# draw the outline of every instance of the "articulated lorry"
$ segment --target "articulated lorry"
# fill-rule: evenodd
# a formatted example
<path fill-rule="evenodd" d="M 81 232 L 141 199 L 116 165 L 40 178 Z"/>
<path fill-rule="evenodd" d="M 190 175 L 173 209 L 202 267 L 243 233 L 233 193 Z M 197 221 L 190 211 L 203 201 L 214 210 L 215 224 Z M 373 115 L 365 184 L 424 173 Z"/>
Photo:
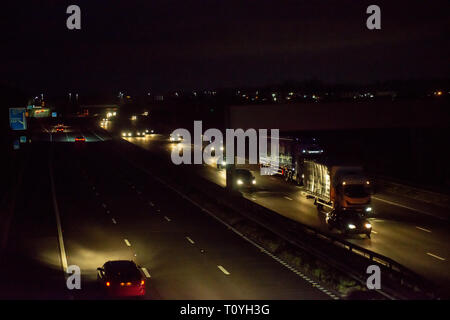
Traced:
<path fill-rule="evenodd" d="M 303 164 L 304 186 L 306 194 L 314 199 L 316 204 L 319 209 L 326 207 L 331 210 L 340 211 L 350 210 L 360 212 L 365 215 L 373 213 L 373 209 L 371 203 L 370 182 L 364 174 L 362 167 L 350 165 L 342 165 L 338 162 L 332 162 L 328 160 L 310 160 L 306 159 Z"/>
<path fill-rule="evenodd" d="M 279 145 L 278 164 L 278 171 L 276 174 L 284 177 L 286 181 L 294 182 L 302 186 L 303 182 L 303 175 L 304 161 L 308 159 L 314 159 L 324 154 L 324 151 L 318 142 L 316 138 L 307 138 L 281 137 L 277 139 Z M 269 166 L 274 159 L 272 155 L 270 155 L 264 158 L 260 157 L 260 164 L 263 166 Z M 267 148 L 269 154 L 271 150 L 271 139 L 267 139 L 268 146 Z"/>

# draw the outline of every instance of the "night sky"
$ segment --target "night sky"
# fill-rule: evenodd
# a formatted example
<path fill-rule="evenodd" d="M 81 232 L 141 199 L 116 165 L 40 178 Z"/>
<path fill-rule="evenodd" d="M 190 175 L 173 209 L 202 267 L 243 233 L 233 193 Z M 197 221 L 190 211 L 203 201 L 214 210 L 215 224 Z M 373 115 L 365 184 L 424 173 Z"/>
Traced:
<path fill-rule="evenodd" d="M 292 80 L 318 79 L 333 83 L 365 83 L 380 80 L 449 77 L 449 1 L 306 1 L 248 1 L 244 0 L 150 1 L 55 1 L 17 1 L 13 4 L 2 3 L 0 33 L 2 42 L 1 57 L 1 82 L 37 92 L 75 91 L 84 92 L 114 92 L 120 90 L 140 92 L 172 89 L 213 88 L 229 86 L 258 86 Z M 371 3 L 381 6 L 382 30 L 369 31 L 366 27 L 366 9 Z M 80 31 L 71 31 L 66 28 L 66 7 L 74 3 L 81 7 L 82 18 Z"/>

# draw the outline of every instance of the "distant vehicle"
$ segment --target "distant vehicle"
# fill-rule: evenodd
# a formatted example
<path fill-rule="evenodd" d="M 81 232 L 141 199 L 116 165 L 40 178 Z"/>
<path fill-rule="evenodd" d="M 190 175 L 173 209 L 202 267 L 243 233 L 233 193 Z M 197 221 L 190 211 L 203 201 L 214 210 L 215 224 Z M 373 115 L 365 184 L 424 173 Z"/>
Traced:
<path fill-rule="evenodd" d="M 255 185 L 256 184 L 256 180 L 255 178 L 249 170 L 245 169 L 236 169 L 234 172 L 234 179 L 233 179 L 235 183 L 238 187 L 250 187 Z"/>
<path fill-rule="evenodd" d="M 183 137 L 178 134 L 177 135 L 173 135 L 171 134 L 169 138 L 170 141 L 173 142 L 181 142 L 183 141 Z"/>
<path fill-rule="evenodd" d="M 121 135 L 123 136 L 121 137 L 144 137 L 146 134 L 145 129 L 132 129 L 128 130 L 123 130 Z"/>
<path fill-rule="evenodd" d="M 226 168 L 226 157 L 227 156 L 223 155 L 223 159 L 221 161 L 220 157 L 217 161 L 217 169 L 222 169 Z"/>
<path fill-rule="evenodd" d="M 97 279 L 101 286 L 108 296 L 114 296 L 118 297 L 129 296 L 144 296 L 146 291 L 145 289 L 146 281 L 141 271 L 133 261 L 125 260 L 107 261 L 101 268 L 97 268 Z"/>
<path fill-rule="evenodd" d="M 86 142 L 86 138 L 83 136 L 78 136 L 75 138 L 75 142 L 78 143 L 82 143 Z"/>
<path fill-rule="evenodd" d="M 64 132 L 64 127 L 63 126 L 60 126 L 56 127 L 56 132 Z"/>
<path fill-rule="evenodd" d="M 304 160 L 304 185 L 306 194 L 315 199 L 315 204 L 320 210 L 324 207 L 337 211 L 344 211 L 349 210 L 361 212 L 363 215 L 374 213 L 371 204 L 370 182 L 364 174 L 361 166 L 343 165 L 339 162 L 333 162 L 324 158 L 323 160 Z"/>
<path fill-rule="evenodd" d="M 317 138 L 303 137 L 281 137 L 277 139 L 279 145 L 278 164 L 278 168 L 274 173 L 274 175 L 281 176 L 287 181 L 302 185 L 303 183 L 303 162 L 308 159 L 316 159 L 324 154 L 324 150 L 319 144 Z M 273 156 L 269 155 L 259 159 L 260 166 L 265 167 L 269 167 L 273 161 Z M 271 139 L 269 136 L 267 140 L 268 144 L 267 149 L 270 154 L 271 147 Z"/>
<path fill-rule="evenodd" d="M 341 212 L 343 211 L 332 211 L 328 216 L 326 221 L 330 230 L 335 228 L 341 231 L 346 235 L 351 234 L 366 234 L 367 237 L 370 238 L 372 229 L 372 226 L 368 220 L 362 216 L 361 217 L 361 213 L 353 211 Z"/>
<path fill-rule="evenodd" d="M 154 130 L 152 129 L 145 129 L 145 134 L 154 134 Z"/>

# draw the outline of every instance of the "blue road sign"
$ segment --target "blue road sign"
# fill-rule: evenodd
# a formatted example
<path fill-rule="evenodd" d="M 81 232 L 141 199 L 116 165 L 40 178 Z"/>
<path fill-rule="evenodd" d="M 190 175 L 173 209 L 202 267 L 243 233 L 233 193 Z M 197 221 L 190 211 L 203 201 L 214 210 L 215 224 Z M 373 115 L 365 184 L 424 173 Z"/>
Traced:
<path fill-rule="evenodd" d="M 9 112 L 10 126 L 12 130 L 25 130 L 27 129 L 26 116 L 26 108 L 9 108 Z"/>
<path fill-rule="evenodd" d="M 55 118 L 57 117 L 57 112 L 52 112 L 52 117 Z"/>
<path fill-rule="evenodd" d="M 25 136 L 20 136 L 20 143 L 26 143 L 27 141 L 27 137 Z"/>

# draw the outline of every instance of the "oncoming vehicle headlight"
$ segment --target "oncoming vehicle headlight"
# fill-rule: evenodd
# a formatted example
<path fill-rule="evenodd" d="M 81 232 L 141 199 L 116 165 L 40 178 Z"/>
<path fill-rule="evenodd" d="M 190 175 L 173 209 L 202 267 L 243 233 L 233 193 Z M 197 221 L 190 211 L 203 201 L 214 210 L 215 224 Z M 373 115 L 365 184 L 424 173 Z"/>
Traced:
<path fill-rule="evenodd" d="M 220 150 L 223 151 L 224 149 L 223 145 L 222 147 L 221 145 Z"/>
<path fill-rule="evenodd" d="M 126 136 L 126 133 L 124 132 L 122 132 L 122 136 Z"/>
<path fill-rule="evenodd" d="M 238 179 L 237 182 L 238 185 L 242 185 L 243 183 L 244 182 L 240 179 Z"/>
<path fill-rule="evenodd" d="M 226 161 L 222 161 L 222 165 L 226 165 Z"/>
<path fill-rule="evenodd" d="M 366 223 L 365 226 L 368 230 L 369 229 L 372 227 L 370 223 Z"/>
<path fill-rule="evenodd" d="M 149 131 L 152 133 L 154 133 L 154 130 Z"/>
<path fill-rule="evenodd" d="M 144 131 L 147 133 L 150 131 L 147 129 Z"/>
<path fill-rule="evenodd" d="M 130 133 L 132 132 L 128 132 L 128 135 L 130 138 L 132 134 Z"/>
<path fill-rule="evenodd" d="M 256 184 L 256 180 L 254 178 L 252 181 L 252 184 Z"/>
<path fill-rule="evenodd" d="M 348 228 L 350 229 L 354 229 L 357 227 L 353 224 L 348 224 Z"/>
<path fill-rule="evenodd" d="M 174 138 L 172 137 L 170 137 L 170 141 L 174 141 Z"/>
<path fill-rule="evenodd" d="M 372 211 L 372 207 L 368 207 L 364 210 L 367 212 L 371 212 Z"/>

